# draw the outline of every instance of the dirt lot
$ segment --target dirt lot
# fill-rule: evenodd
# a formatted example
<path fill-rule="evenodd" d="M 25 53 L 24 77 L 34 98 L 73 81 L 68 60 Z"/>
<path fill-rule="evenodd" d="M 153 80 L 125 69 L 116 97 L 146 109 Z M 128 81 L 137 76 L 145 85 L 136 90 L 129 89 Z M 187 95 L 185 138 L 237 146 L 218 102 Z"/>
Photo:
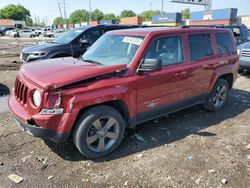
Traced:
<path fill-rule="evenodd" d="M 229 102 L 223 110 L 217 113 L 209 113 L 198 106 L 172 114 L 162 118 L 139 125 L 135 130 L 128 130 L 120 147 L 108 157 L 97 160 L 87 160 L 78 153 L 71 142 L 61 145 L 56 145 L 50 142 L 34 138 L 21 131 L 13 122 L 11 116 L 8 112 L 0 114 L 0 187 L 100 187 L 225 187 L 246 188 L 250 187 L 250 87 L 250 75 L 240 75 L 231 93 Z M 13 39 L 4 39 L 0 38 L 0 84 L 2 84 L 2 91 L 12 87 L 18 68 L 18 63 L 11 63 L 18 60 L 19 52 L 21 47 L 35 41 L 26 39 L 20 42 Z M 22 182 L 17 184 L 8 179 L 9 174 L 15 174 L 23 178 Z"/>

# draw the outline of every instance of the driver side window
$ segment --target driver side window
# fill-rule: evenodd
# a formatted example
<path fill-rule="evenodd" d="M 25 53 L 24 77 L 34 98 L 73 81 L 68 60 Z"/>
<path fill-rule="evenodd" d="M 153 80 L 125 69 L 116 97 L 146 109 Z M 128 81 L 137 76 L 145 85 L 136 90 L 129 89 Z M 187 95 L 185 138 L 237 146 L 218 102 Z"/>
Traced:
<path fill-rule="evenodd" d="M 162 67 L 167 66 L 175 64 L 178 64 L 183 62 L 183 55 L 182 40 L 181 36 L 175 36 L 171 37 L 166 37 L 157 39 L 152 42 L 145 57 L 145 59 L 158 59 L 162 60 Z"/>

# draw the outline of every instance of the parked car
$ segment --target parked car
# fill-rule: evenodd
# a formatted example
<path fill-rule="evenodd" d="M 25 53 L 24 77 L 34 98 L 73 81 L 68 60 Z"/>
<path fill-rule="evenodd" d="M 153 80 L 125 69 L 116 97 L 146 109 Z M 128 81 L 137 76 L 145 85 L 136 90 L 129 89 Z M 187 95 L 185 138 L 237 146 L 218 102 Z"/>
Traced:
<path fill-rule="evenodd" d="M 37 36 L 40 36 L 43 32 L 43 30 L 41 29 L 35 29 L 34 33 L 36 37 Z"/>
<path fill-rule="evenodd" d="M 238 52 L 240 60 L 240 63 L 239 72 L 248 71 L 250 71 L 250 42 L 246 42 L 248 43 L 245 43 L 241 45 L 238 46 L 237 49 L 238 47 Z"/>
<path fill-rule="evenodd" d="M 155 28 L 139 28 L 141 29 L 120 30 L 109 32 L 96 41 L 80 59 L 75 59 L 71 57 L 46 60 L 42 62 L 24 64 L 17 75 L 14 89 L 9 99 L 9 107 L 18 126 L 33 136 L 51 140 L 55 142 L 63 142 L 72 136 L 74 144 L 83 155 L 89 158 L 95 158 L 104 156 L 115 150 L 121 142 L 124 135 L 125 128 L 133 128 L 142 122 L 198 104 L 203 104 L 205 108 L 211 111 L 221 110 L 227 102 L 229 93 L 237 77 L 239 60 L 232 32 L 227 29 L 207 28 L 177 28 L 173 29 Z"/>
<path fill-rule="evenodd" d="M 25 29 L 26 30 L 21 30 L 17 33 L 19 33 L 19 37 L 25 37 L 28 38 L 26 37 L 31 38 L 35 37 L 34 31 Z"/>
<path fill-rule="evenodd" d="M 16 33 L 16 29 L 14 29 L 6 31 L 5 35 L 8 36 L 13 36 L 13 33 Z"/>
<path fill-rule="evenodd" d="M 51 31 L 47 31 L 45 34 L 44 32 L 44 37 L 54 38 L 58 37 L 64 33 L 62 32 L 58 32 L 55 30 L 50 30 Z"/>
<path fill-rule="evenodd" d="M 99 25 L 97 26 L 84 26 L 73 29 L 63 34 L 49 43 L 42 44 L 29 47 L 23 49 L 20 55 L 20 60 L 24 63 L 40 59 L 40 60 L 45 59 L 72 56 L 77 58 L 85 52 L 89 46 L 90 46 L 101 36 L 106 32 L 111 30 L 131 28 L 140 26 L 126 25 Z"/>
<path fill-rule="evenodd" d="M 17 38 L 18 37 L 19 37 L 18 31 L 15 29 L 13 30 L 11 30 L 7 33 L 5 34 L 11 37 Z"/>
<path fill-rule="evenodd" d="M 234 36 L 236 41 L 236 45 L 239 45 L 244 43 L 250 41 L 250 39 L 248 29 L 244 24 L 234 24 L 226 25 L 228 24 L 224 25 L 223 24 L 221 25 L 215 25 L 211 24 L 213 25 L 196 26 L 198 25 L 194 26 L 194 25 L 191 27 L 210 27 L 223 28 L 227 28 L 231 30 Z"/>
<path fill-rule="evenodd" d="M 0 27 L 0 36 L 5 36 L 7 31 L 15 29 L 15 27 Z"/>

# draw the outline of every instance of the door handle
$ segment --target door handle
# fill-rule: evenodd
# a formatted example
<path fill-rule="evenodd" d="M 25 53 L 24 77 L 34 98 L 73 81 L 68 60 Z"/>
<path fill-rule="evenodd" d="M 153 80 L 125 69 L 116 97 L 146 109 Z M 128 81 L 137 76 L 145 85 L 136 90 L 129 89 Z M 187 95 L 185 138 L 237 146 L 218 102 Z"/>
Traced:
<path fill-rule="evenodd" d="M 204 68 L 213 68 L 214 66 L 214 64 L 207 64 L 202 67 Z"/>
<path fill-rule="evenodd" d="M 175 76 L 179 76 L 186 75 L 188 73 L 185 71 L 180 71 L 176 73 L 175 72 Z"/>

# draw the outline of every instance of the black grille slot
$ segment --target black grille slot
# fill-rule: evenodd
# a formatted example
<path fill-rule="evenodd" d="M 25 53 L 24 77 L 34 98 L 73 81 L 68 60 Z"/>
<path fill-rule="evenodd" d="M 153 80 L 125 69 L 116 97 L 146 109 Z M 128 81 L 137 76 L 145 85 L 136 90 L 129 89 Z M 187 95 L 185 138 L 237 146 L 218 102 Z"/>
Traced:
<path fill-rule="evenodd" d="M 15 95 L 17 99 L 21 104 L 26 105 L 27 103 L 28 91 L 28 87 L 23 84 L 19 79 L 20 78 L 16 78 L 15 87 Z"/>
<path fill-rule="evenodd" d="M 250 50 L 242 50 L 241 55 L 245 57 L 250 57 Z"/>

